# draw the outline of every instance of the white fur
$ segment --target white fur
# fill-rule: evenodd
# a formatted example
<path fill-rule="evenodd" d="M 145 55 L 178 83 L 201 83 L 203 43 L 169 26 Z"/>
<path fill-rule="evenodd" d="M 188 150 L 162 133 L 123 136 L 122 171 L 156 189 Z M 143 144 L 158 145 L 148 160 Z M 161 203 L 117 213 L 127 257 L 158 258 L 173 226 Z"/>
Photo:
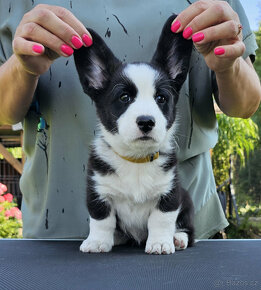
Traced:
<path fill-rule="evenodd" d="M 133 82 L 138 90 L 138 92 L 134 103 L 131 104 L 126 112 L 119 118 L 118 123 L 118 127 L 119 133 L 122 137 L 124 142 L 128 144 L 138 138 L 143 136 L 136 123 L 136 118 L 142 115 L 147 115 L 155 117 L 155 126 L 148 136 L 153 138 L 158 144 L 162 142 L 165 136 L 166 132 L 166 127 L 167 123 L 166 119 L 163 115 L 155 101 L 155 81 L 158 76 L 158 72 L 151 67 L 145 64 L 130 64 L 125 68 L 124 72 L 129 79 Z"/>
<path fill-rule="evenodd" d="M 90 232 L 88 238 L 84 240 L 79 249 L 83 252 L 96 252 L 94 253 L 103 252 L 109 252 L 114 244 L 114 233 L 116 225 L 116 219 L 113 211 L 106 219 L 100 220 L 96 220 L 90 217 Z"/>
<path fill-rule="evenodd" d="M 188 234 L 184 232 L 181 231 L 183 230 L 180 230 L 175 233 L 174 237 L 176 241 L 175 242 L 175 246 L 176 250 L 183 250 L 187 248 L 188 244 Z"/>
<path fill-rule="evenodd" d="M 175 246 L 174 248 L 173 238 L 176 230 L 175 225 L 179 212 L 179 209 L 175 211 L 171 212 L 162 212 L 158 209 L 154 209 L 150 215 L 148 222 L 148 239 L 147 239 L 145 251 L 150 254 L 170 254 L 175 252 Z"/>
<path fill-rule="evenodd" d="M 173 171 L 165 172 L 159 167 L 166 161 L 166 157 L 160 155 L 160 157 L 152 162 L 138 164 L 127 161 L 123 159 L 110 148 L 101 138 L 97 138 L 95 144 L 95 150 L 100 158 L 112 166 L 112 168 L 116 169 L 116 174 L 103 176 L 98 173 L 95 174 L 93 178 L 97 185 L 96 189 L 102 198 L 108 198 L 120 200 L 123 199 L 133 203 L 142 203 L 158 199 L 160 195 L 168 193 L 172 187 L 175 178 Z"/>

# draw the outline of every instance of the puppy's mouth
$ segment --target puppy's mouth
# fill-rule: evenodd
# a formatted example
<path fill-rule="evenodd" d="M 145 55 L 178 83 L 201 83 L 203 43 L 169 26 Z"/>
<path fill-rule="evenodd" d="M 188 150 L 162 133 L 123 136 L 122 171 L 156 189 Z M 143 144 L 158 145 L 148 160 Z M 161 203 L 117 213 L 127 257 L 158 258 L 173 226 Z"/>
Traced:
<path fill-rule="evenodd" d="M 153 138 L 149 136 L 141 136 L 143 137 L 136 138 L 135 141 L 151 141 L 155 142 L 156 140 Z"/>

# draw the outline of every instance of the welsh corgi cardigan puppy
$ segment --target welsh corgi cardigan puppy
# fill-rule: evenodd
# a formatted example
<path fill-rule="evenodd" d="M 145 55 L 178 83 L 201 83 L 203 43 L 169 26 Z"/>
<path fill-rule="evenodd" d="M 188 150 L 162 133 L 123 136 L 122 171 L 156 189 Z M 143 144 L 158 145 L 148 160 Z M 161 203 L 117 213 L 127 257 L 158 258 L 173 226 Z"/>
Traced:
<path fill-rule="evenodd" d="M 174 143 L 174 123 L 179 92 L 187 76 L 192 48 L 192 42 L 184 39 L 181 34 L 172 33 L 170 27 L 176 15 L 172 15 L 167 21 L 163 29 L 154 55 L 150 63 L 136 63 L 124 64 L 117 59 L 106 45 L 100 36 L 90 29 L 89 30 L 93 38 L 93 45 L 87 48 L 83 47 L 74 53 L 75 63 L 84 92 L 95 102 L 98 117 L 99 133 L 95 140 L 90 153 L 88 168 L 87 187 L 87 204 L 90 216 L 90 230 L 88 238 L 83 242 L 80 248 L 81 252 L 109 252 L 114 245 L 118 245 L 132 239 L 139 243 L 146 243 L 145 252 L 151 254 L 172 254 L 177 249 L 183 249 L 193 244 L 194 237 L 193 218 L 193 207 L 192 202 L 188 194 L 180 185 L 178 174 Z"/>

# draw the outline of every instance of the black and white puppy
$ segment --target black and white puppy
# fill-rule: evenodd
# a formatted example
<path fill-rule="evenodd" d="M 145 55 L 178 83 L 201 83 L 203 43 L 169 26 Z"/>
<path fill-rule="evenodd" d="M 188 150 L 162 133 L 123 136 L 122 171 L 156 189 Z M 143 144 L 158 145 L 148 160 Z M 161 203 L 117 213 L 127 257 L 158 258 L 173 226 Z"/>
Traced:
<path fill-rule="evenodd" d="M 193 221 L 193 204 L 188 194 L 180 185 L 177 169 L 177 161 L 174 148 L 174 131 L 175 109 L 181 87 L 187 76 L 193 42 L 183 39 L 182 35 L 172 33 L 170 27 L 175 15 L 169 18 L 164 27 L 151 63 L 139 63 L 123 64 L 114 55 L 101 38 L 93 30 L 89 29 L 93 38 L 93 45 L 88 48 L 83 47 L 74 53 L 76 67 L 84 91 L 95 102 L 99 123 L 100 131 L 93 144 L 90 155 L 88 169 L 87 205 L 90 215 L 90 232 L 88 238 L 82 243 L 80 250 L 84 252 L 109 252 L 114 245 L 133 239 L 139 243 L 146 242 L 145 253 L 164 254 L 170 254 L 175 252 L 174 238 L 177 249 L 183 249 L 193 244 L 194 234 Z"/>

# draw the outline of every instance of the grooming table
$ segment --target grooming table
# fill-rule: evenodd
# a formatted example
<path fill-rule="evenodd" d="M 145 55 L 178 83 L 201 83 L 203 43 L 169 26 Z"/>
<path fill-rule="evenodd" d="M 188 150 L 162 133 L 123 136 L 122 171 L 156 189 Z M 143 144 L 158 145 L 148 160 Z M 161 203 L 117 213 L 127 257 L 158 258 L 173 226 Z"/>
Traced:
<path fill-rule="evenodd" d="M 261 289 L 261 240 L 202 240 L 196 243 L 194 247 L 179 251 L 172 255 L 146 255 L 143 248 L 124 246 L 114 247 L 112 252 L 100 254 L 86 254 L 79 251 L 81 241 L 63 240 L 0 240 L 0 289 L 11 290 L 38 290 L 42 289 L 46 290 L 55 289 L 63 290 L 98 289 L 104 290 L 111 289 L 115 290 L 136 289 L 153 289 L 157 290 L 164 289 L 187 289 L 191 290 L 200 289 Z"/>

